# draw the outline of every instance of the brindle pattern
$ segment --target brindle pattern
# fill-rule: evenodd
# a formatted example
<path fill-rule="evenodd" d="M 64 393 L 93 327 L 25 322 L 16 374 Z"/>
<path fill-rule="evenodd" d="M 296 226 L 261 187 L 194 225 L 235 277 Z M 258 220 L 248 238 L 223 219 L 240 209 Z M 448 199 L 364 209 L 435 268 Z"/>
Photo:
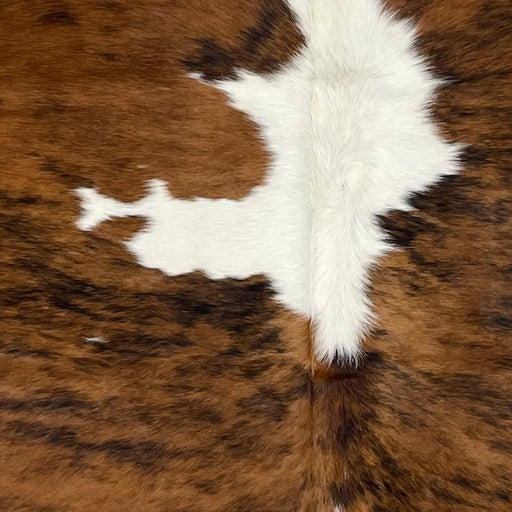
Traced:
<path fill-rule="evenodd" d="M 277 307 L 264 276 L 244 281 L 211 281 L 196 273 L 171 279 L 138 265 L 119 243 L 142 226 L 134 219 L 106 223 L 87 235 L 75 229 L 78 202 L 71 190 L 85 184 L 124 201 L 143 197 L 146 178 L 168 180 L 174 196 L 242 197 L 263 179 L 267 160 L 253 124 L 227 105 L 222 94 L 185 76 L 188 71 L 200 71 L 208 78 L 230 77 L 238 66 L 264 74 L 289 59 L 302 42 L 282 1 L 260 0 L 48 1 L 17 0 L 0 4 L 0 95 L 2 163 L 0 198 L 1 253 L 0 421 L 0 509 L 8 511 L 41 511 L 241 512 L 332 511 L 334 499 L 349 512 L 456 512 L 509 510 L 512 482 L 510 450 L 511 347 L 510 286 L 510 99 L 508 1 L 393 0 L 401 15 L 415 17 L 422 29 L 421 46 L 436 69 L 452 81 L 441 93 L 435 113 L 450 138 L 467 143 L 464 173 L 413 199 L 417 211 L 389 215 L 381 221 L 401 250 L 385 259 L 375 273 L 373 295 L 382 328 L 366 343 L 368 357 L 357 370 L 310 367 L 309 333 L 304 322 Z"/>
<path fill-rule="evenodd" d="M 137 219 L 108 223 L 88 235 L 77 230 L 78 201 L 71 191 L 79 185 L 95 185 L 103 192 L 128 201 L 143 196 L 145 179 L 159 177 L 169 182 L 175 196 L 243 197 L 264 178 L 267 160 L 253 124 L 227 105 L 224 95 L 187 77 L 187 61 L 195 61 L 202 41 L 211 40 L 223 48 L 251 52 L 251 42 L 259 48 L 252 69 L 262 72 L 285 61 L 301 40 L 283 4 L 248 1 L 125 2 L 101 1 L 3 2 L 0 7 L 2 130 L 2 181 L 0 193 L 2 240 L 1 263 L 0 410 L 0 509 L 7 511 L 107 511 L 128 510 L 160 512 L 296 510 L 299 502 L 312 509 L 311 486 L 304 486 L 309 465 L 302 461 L 310 441 L 307 361 L 306 325 L 276 306 L 265 278 L 256 276 L 248 281 L 211 281 L 197 273 L 172 279 L 136 264 L 120 243 L 142 225 Z"/>
<path fill-rule="evenodd" d="M 402 16 L 415 17 L 421 28 L 420 47 L 438 73 L 450 81 L 440 92 L 434 113 L 449 138 L 469 145 L 463 155 L 464 171 L 424 194 L 418 194 L 411 200 L 417 210 L 406 213 L 394 213 L 381 220 L 400 251 L 386 258 L 374 273 L 373 295 L 382 328 L 366 343 L 367 359 L 356 373 L 331 369 L 332 381 L 319 387 L 323 402 L 316 407 L 321 412 L 329 407 L 338 412 L 328 417 L 329 430 L 317 437 L 338 453 L 343 464 L 332 487 L 333 496 L 344 504 L 347 512 L 417 512 L 510 511 L 512 499 L 512 338 L 511 334 L 512 244 L 512 200 L 510 183 L 512 118 L 511 111 L 512 5 L 508 2 L 437 0 L 422 2 L 390 1 Z"/>

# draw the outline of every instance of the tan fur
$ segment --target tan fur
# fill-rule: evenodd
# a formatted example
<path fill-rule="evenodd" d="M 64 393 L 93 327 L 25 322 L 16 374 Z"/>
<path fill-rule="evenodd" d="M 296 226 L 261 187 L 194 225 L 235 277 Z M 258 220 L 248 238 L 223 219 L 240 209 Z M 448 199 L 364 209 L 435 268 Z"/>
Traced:
<path fill-rule="evenodd" d="M 1 185 L 0 190 L 1 265 L 0 301 L 0 511 L 271 512 L 332 512 L 334 500 L 343 504 L 345 512 L 431 512 L 509 511 L 512 476 L 510 420 L 511 373 L 510 114 L 510 2 L 483 0 L 395 0 L 389 3 L 402 16 L 415 17 L 421 29 L 421 48 L 437 71 L 452 81 L 441 93 L 434 113 L 451 139 L 467 143 L 464 172 L 414 200 L 417 211 L 390 215 L 381 222 L 402 250 L 386 258 L 374 273 L 372 293 L 381 327 L 366 344 L 367 358 L 359 368 L 321 367 L 312 361 L 309 326 L 277 305 L 263 275 L 244 281 L 210 281 L 198 273 L 172 278 L 138 265 L 119 243 L 141 227 L 138 220 L 115 221 L 85 235 L 75 228 L 79 202 L 71 193 L 76 186 L 93 185 L 103 193 L 124 201 L 143 197 L 146 178 L 166 179 L 176 197 L 243 197 L 264 178 L 268 160 L 253 124 L 227 105 L 223 95 L 188 78 L 186 72 L 201 71 L 210 79 L 230 75 L 237 66 L 265 74 L 285 62 L 303 42 L 284 4 L 278 0 L 96 1 L 13 1 L 0 4 Z M 106 343 L 85 341 L 102 336 Z"/>

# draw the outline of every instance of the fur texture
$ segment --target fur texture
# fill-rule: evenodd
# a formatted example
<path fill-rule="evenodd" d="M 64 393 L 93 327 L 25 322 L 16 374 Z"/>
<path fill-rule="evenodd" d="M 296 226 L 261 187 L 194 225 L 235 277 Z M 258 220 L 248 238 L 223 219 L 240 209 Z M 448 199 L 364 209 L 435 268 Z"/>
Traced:
<path fill-rule="evenodd" d="M 188 77 L 195 72 L 211 83 L 237 79 L 240 69 L 265 77 L 278 75 L 305 48 L 305 41 L 283 0 L 44 0 L 0 1 L 0 140 L 2 163 L 0 190 L 0 510 L 8 512 L 248 512 L 332 512 L 336 504 L 345 512 L 510 512 L 511 499 L 512 290 L 511 103 L 512 2 L 505 0 L 387 0 L 399 19 L 413 19 L 418 28 L 417 49 L 439 76 L 448 78 L 431 110 L 446 139 L 467 143 L 461 171 L 411 198 L 413 209 L 388 212 L 377 220 L 391 243 L 401 249 L 387 254 L 372 271 L 368 293 L 381 325 L 366 338 L 358 368 L 314 363 L 310 324 L 274 300 L 273 285 L 262 275 L 243 280 L 210 279 L 198 272 L 172 276 L 139 264 L 123 243 L 142 232 L 145 217 L 113 218 L 88 231 L 75 228 L 80 212 L 74 189 L 86 187 L 130 206 L 147 196 L 147 181 L 161 180 L 174 200 L 212 199 L 242 200 L 266 183 L 273 160 L 254 121 L 226 103 L 225 93 Z"/>
<path fill-rule="evenodd" d="M 407 200 L 411 193 L 423 190 L 444 175 L 454 172 L 457 148 L 442 142 L 429 118 L 427 109 L 437 84 L 413 50 L 414 32 L 409 24 L 384 13 L 378 0 L 352 0 L 340 3 L 336 0 L 290 0 L 307 44 L 292 62 L 276 74 L 265 76 L 239 70 L 236 79 L 218 81 L 214 85 L 228 96 L 232 105 L 255 121 L 273 158 L 266 182 L 240 201 L 199 199 L 190 202 L 172 198 L 163 182 L 153 181 L 150 195 L 137 203 L 127 206 L 87 188 L 78 190 L 84 212 L 77 226 L 89 230 L 100 222 L 114 217 L 143 216 L 150 224 L 126 245 L 142 265 L 160 269 L 170 276 L 201 270 L 212 279 L 233 278 L 242 279 L 262 273 L 270 278 L 279 298 L 287 307 L 312 319 L 315 327 L 315 348 L 318 359 L 332 361 L 337 357 L 356 359 L 371 318 L 369 302 L 365 291 L 369 269 L 386 250 L 385 235 L 377 224 L 377 216 L 391 209 L 409 209 Z"/>
<path fill-rule="evenodd" d="M 388 248 L 376 217 L 392 209 L 410 209 L 407 200 L 413 192 L 422 191 L 441 177 L 456 170 L 457 148 L 442 141 L 429 118 L 427 110 L 437 83 L 413 48 L 415 34 L 411 24 L 383 12 L 381 3 L 376 0 L 353 0 L 341 2 L 334 0 L 292 0 L 292 4 L 301 15 L 301 23 L 307 39 L 304 57 L 311 65 L 311 145 L 308 164 L 312 181 L 311 199 L 312 203 L 311 314 L 316 330 L 316 350 L 319 357 L 331 361 L 337 356 L 354 358 L 359 354 L 361 337 L 367 332 L 371 317 L 366 288 L 369 270 Z"/>

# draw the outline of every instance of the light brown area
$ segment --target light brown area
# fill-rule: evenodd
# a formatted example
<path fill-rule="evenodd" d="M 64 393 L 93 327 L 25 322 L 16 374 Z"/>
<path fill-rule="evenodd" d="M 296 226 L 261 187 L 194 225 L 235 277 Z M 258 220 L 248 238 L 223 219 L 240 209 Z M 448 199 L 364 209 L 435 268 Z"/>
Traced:
<path fill-rule="evenodd" d="M 391 214 L 381 222 L 402 250 L 383 260 L 374 275 L 372 295 L 380 321 L 379 329 L 366 344 L 367 358 L 358 368 L 311 366 L 311 334 L 305 322 L 279 308 L 265 279 L 211 281 L 196 273 L 171 279 L 157 271 L 140 267 L 120 243 L 142 226 L 134 219 L 105 223 L 89 234 L 75 228 L 79 202 L 71 191 L 84 184 L 123 201 L 143 197 L 145 179 L 163 178 L 176 197 L 242 197 L 263 180 L 268 160 L 253 124 L 227 105 L 223 94 L 186 76 L 191 70 L 211 79 L 231 75 L 237 66 L 265 74 L 287 60 L 302 42 L 283 3 L 276 0 L 80 1 L 13 1 L 0 4 L 0 138 L 2 169 L 0 188 L 1 268 L 0 311 L 0 509 L 11 512 L 105 511 L 176 512 L 332 512 L 334 502 L 343 504 L 345 512 L 501 512 L 510 509 L 511 468 L 510 389 L 511 340 L 510 147 L 509 1 L 393 0 L 400 16 L 415 17 L 421 29 L 420 47 L 438 72 L 452 81 L 441 93 L 434 115 L 449 138 L 469 144 L 462 174 L 413 199 L 417 211 Z"/>

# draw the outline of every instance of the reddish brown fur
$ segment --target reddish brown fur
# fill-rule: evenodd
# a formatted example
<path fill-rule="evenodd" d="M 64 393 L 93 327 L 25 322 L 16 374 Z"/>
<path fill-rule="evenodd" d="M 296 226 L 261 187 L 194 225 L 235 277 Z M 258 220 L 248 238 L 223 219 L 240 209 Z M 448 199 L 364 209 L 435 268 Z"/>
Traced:
<path fill-rule="evenodd" d="M 469 145 L 464 154 L 464 171 L 429 192 L 413 198 L 417 211 L 392 214 L 381 222 L 401 250 L 385 259 L 374 275 L 373 297 L 382 328 L 367 343 L 368 359 L 352 378 L 334 381 L 323 398 L 340 414 L 332 420 L 333 430 L 338 425 L 338 450 L 348 476 L 339 476 L 337 493 L 346 502 L 346 511 L 494 512 L 510 510 L 512 500 L 511 367 L 512 362 L 511 307 L 512 274 L 510 148 L 512 128 L 510 112 L 512 84 L 509 66 L 512 55 L 512 5 L 508 2 L 440 1 L 394 2 L 401 16 L 415 16 L 421 28 L 420 48 L 428 56 L 438 74 L 450 80 L 439 96 L 434 115 L 449 138 Z"/>
<path fill-rule="evenodd" d="M 432 0 L 388 2 L 403 15 L 416 17 L 422 31 L 421 46 L 437 71 L 453 81 L 441 93 L 435 113 L 449 138 L 468 143 L 463 173 L 415 199 L 416 212 L 391 214 L 381 222 L 402 250 L 386 258 L 375 273 L 372 295 L 380 318 L 380 330 L 366 343 L 367 359 L 358 370 L 312 366 L 308 325 L 276 305 L 264 276 L 244 281 L 211 281 L 198 274 L 170 278 L 138 265 L 119 243 L 140 227 L 140 220 L 115 221 L 85 235 L 74 227 L 79 202 L 70 192 L 79 185 L 93 185 L 118 199 L 131 200 L 144 195 L 144 180 L 157 177 L 168 181 L 174 195 L 241 198 L 264 178 L 267 160 L 254 125 L 227 105 L 223 95 L 186 77 L 187 71 L 202 71 L 209 79 L 231 75 L 235 66 L 266 73 L 286 61 L 303 42 L 280 0 L 109 1 L 14 1 L 0 4 L 0 73 L 2 172 L 0 192 L 1 264 L 0 410 L 0 511 L 271 512 L 333 512 L 333 499 L 344 504 L 346 512 L 498 512 L 509 510 L 512 484 L 510 418 L 511 375 L 510 116 L 510 57 L 509 2 Z M 106 344 L 85 343 L 86 336 L 108 339 Z"/>

